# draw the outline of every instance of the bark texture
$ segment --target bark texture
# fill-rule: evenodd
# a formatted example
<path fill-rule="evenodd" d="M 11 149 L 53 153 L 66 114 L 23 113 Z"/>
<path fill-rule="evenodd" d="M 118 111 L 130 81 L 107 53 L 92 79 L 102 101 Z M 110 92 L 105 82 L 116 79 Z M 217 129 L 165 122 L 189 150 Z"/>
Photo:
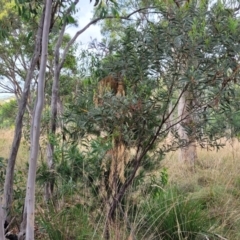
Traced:
<path fill-rule="evenodd" d="M 39 76 L 38 82 L 37 97 L 35 105 L 36 105 L 35 111 L 34 113 L 32 127 L 31 125 L 32 130 L 31 147 L 30 151 L 29 166 L 28 179 L 27 184 L 26 203 L 27 217 L 26 236 L 26 240 L 34 240 L 34 227 L 35 213 L 34 215 L 35 207 L 35 183 L 36 177 L 37 161 L 39 146 L 40 129 L 41 123 L 41 118 L 44 102 L 44 97 L 45 77 L 48 49 L 49 27 L 50 29 L 51 16 L 52 0 L 47 0 L 46 3 L 44 21 L 43 32 L 42 37 L 41 58 Z"/>
<path fill-rule="evenodd" d="M 45 10 L 43 30 L 42 34 L 41 57 L 40 67 L 38 81 L 37 98 L 35 104 L 35 109 L 31 129 L 31 144 L 29 162 L 29 169 L 28 174 L 27 189 L 26 193 L 24 213 L 23 218 L 23 222 L 26 221 L 26 240 L 34 240 L 34 229 L 35 213 L 34 215 L 35 207 L 35 183 L 36 177 L 37 161 L 39 146 L 40 128 L 40 124 L 41 118 L 44 102 L 44 93 L 45 77 L 46 67 L 48 48 L 48 42 L 49 30 L 51 18 L 52 0 L 47 0 L 45 5 L 44 12 Z M 24 229 L 21 229 L 21 236 L 23 236 Z M 21 225 L 24 226 L 24 224 Z"/>
<path fill-rule="evenodd" d="M 61 68 L 59 64 L 60 52 L 60 47 L 63 40 L 63 36 L 65 31 L 66 24 L 64 24 L 61 30 L 57 43 L 55 47 L 54 58 L 54 75 L 52 87 L 51 102 L 50 117 L 51 115 L 50 122 L 50 128 L 49 132 L 50 134 L 50 138 L 55 136 L 56 132 L 57 124 L 57 115 L 58 111 L 57 110 L 59 95 L 59 88 L 60 74 Z M 54 169 L 54 144 L 50 141 L 49 140 L 47 147 L 47 163 L 49 171 L 53 171 Z M 54 179 L 53 179 L 45 184 L 45 200 L 48 201 L 50 200 L 53 194 L 54 186 Z"/>
<path fill-rule="evenodd" d="M 67 25 L 67 21 L 65 21 L 60 30 L 59 35 L 54 51 L 54 74 L 52 88 L 51 99 L 50 118 L 50 122 L 49 131 L 50 137 L 54 137 L 56 133 L 57 123 L 58 108 L 59 98 L 59 91 L 60 73 L 66 58 L 66 55 L 71 45 L 69 45 L 67 51 L 66 48 L 60 62 L 60 49 L 62 44 L 65 31 Z M 49 140 L 47 147 L 47 162 L 48 168 L 50 172 L 53 172 L 55 167 L 54 160 L 54 144 L 50 141 Z M 48 201 L 50 200 L 53 194 L 54 186 L 54 178 L 53 178 L 48 182 L 46 182 L 45 187 L 45 200 Z M 72 5 L 68 8 L 66 12 L 66 16 L 70 15 L 71 12 L 74 5 L 76 6 L 79 1 L 80 0 L 75 0 Z"/>
<path fill-rule="evenodd" d="M 190 166 L 193 167 L 197 159 L 197 148 L 195 139 L 194 134 L 194 121 L 193 117 L 191 113 L 191 108 L 192 100 L 190 97 L 190 93 L 187 91 L 182 94 L 178 106 L 178 116 L 182 123 L 178 125 L 178 133 L 180 138 L 183 143 L 183 147 L 180 148 L 179 153 L 179 160 L 184 162 Z M 187 129 L 191 130 L 188 132 L 185 130 Z"/>
<path fill-rule="evenodd" d="M 34 51 L 29 70 L 28 69 L 27 75 L 25 81 L 24 87 L 19 105 L 17 116 L 15 122 L 15 128 L 13 140 L 12 145 L 9 156 L 5 179 L 4 188 L 4 197 L 3 201 L 4 211 L 4 218 L 9 222 L 11 217 L 10 210 L 11 212 L 11 207 L 13 199 L 13 184 L 15 164 L 18 151 L 22 135 L 23 119 L 24 114 L 26 109 L 30 88 L 31 82 L 35 68 L 39 59 L 41 43 L 42 32 L 44 15 L 42 15 L 38 28 L 37 34 L 35 42 L 35 47 Z"/>

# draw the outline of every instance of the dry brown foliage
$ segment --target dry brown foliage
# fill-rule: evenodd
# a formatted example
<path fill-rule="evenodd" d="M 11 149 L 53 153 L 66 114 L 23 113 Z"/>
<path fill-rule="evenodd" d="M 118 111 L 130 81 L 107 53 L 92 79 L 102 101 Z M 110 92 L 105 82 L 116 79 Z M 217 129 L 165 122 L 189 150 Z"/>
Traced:
<path fill-rule="evenodd" d="M 115 77 L 111 75 L 108 76 L 104 78 L 99 81 L 97 89 L 97 93 L 95 94 L 94 99 L 95 106 L 101 106 L 102 104 L 102 99 L 103 95 L 107 92 L 111 92 L 116 96 L 125 96 L 125 87 L 123 81 L 121 77 Z"/>

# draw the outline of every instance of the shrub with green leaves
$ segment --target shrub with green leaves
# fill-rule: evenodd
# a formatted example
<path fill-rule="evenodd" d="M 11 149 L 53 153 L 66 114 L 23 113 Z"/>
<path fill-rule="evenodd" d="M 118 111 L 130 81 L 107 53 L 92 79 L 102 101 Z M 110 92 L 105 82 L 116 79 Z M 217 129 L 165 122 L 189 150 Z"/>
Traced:
<path fill-rule="evenodd" d="M 15 99 L 13 100 L 9 100 L 11 101 L 4 102 L 0 104 L 0 128 L 7 128 L 13 125 L 14 125 L 16 113 L 17 111 L 17 103 Z"/>

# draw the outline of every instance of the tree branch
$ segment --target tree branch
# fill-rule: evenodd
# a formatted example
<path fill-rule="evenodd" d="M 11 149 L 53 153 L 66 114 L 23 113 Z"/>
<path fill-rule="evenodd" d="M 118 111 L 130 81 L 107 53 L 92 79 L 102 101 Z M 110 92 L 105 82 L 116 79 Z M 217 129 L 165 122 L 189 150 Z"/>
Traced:
<path fill-rule="evenodd" d="M 130 17 L 135 14 L 142 11 L 150 8 L 151 9 L 155 9 L 155 7 L 144 7 L 146 8 L 141 8 L 134 11 L 126 16 L 119 16 L 121 17 L 113 16 L 99 17 L 89 22 L 87 25 L 77 32 L 76 33 L 73 38 L 69 41 L 66 47 L 63 52 L 62 57 L 62 59 L 59 65 L 60 69 L 61 69 L 64 63 L 67 54 L 69 50 L 69 49 L 79 36 L 80 35 L 84 32 L 92 25 L 100 21 L 100 20 L 109 19 L 118 19 L 127 20 L 131 20 Z"/>

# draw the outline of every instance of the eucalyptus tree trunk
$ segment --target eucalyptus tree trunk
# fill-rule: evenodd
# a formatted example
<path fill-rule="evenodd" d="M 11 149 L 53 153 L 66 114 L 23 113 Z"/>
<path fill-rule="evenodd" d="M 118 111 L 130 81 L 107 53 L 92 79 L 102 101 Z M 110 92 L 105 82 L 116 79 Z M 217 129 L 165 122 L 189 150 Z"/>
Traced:
<path fill-rule="evenodd" d="M 196 143 L 194 135 L 194 122 L 193 117 L 190 111 L 191 111 L 191 107 L 193 99 L 191 99 L 189 91 L 187 89 L 182 95 L 179 102 L 178 107 L 178 117 L 181 123 L 181 124 L 178 125 L 178 132 L 180 139 L 183 143 L 183 145 L 179 150 L 179 160 L 184 162 L 190 166 L 190 167 L 194 167 L 194 165 L 197 159 L 197 150 Z M 187 127 L 190 131 L 188 133 L 186 130 Z"/>
<path fill-rule="evenodd" d="M 194 167 L 194 163 L 196 162 L 197 156 L 197 151 L 195 138 L 194 133 L 194 121 L 193 116 L 191 112 L 191 107 L 194 101 L 189 90 L 183 90 L 183 91 L 178 103 L 178 120 L 179 124 L 177 124 L 177 129 L 182 146 L 179 150 L 179 160 L 187 164 L 191 167 Z M 186 70 L 188 66 L 188 55 L 184 54 L 179 54 L 178 50 L 173 48 L 173 52 L 175 52 L 176 64 L 179 68 L 178 70 L 180 75 L 184 75 Z M 189 1 L 174 1 L 177 8 L 183 7 Z M 170 18 L 174 19 L 174 11 L 173 13 L 170 6 L 168 15 L 172 17 Z M 172 122 L 171 115 L 169 121 Z M 187 129 L 191 129 L 191 131 L 186 131 Z M 182 45 L 178 42 L 179 47 Z"/>
<path fill-rule="evenodd" d="M 66 48 L 63 54 L 62 59 L 60 59 L 60 50 L 63 40 L 63 38 L 67 24 L 67 21 L 65 21 L 61 28 L 57 42 L 55 46 L 54 53 L 54 76 L 53 80 L 51 98 L 50 119 L 50 124 L 49 129 L 50 139 L 55 136 L 56 132 L 57 120 L 58 111 L 59 95 L 59 91 L 60 73 L 66 58 L 66 55 L 70 47 L 73 42 L 69 45 Z M 50 141 L 49 140 L 47 147 L 47 163 L 49 171 L 53 172 L 54 170 L 54 145 L 55 144 Z M 45 187 L 45 200 L 47 201 L 52 197 L 54 188 L 54 179 L 53 179 L 48 182 L 46 182 Z M 73 6 L 75 6 L 78 4 L 79 0 L 75 0 L 69 8 L 68 8 L 66 12 L 66 16 L 70 14 L 72 10 Z"/>
<path fill-rule="evenodd" d="M 45 6 L 44 10 L 45 10 L 43 30 L 42 34 L 41 57 L 40 67 L 38 81 L 37 98 L 35 104 L 35 109 L 32 122 L 31 129 L 31 144 L 29 162 L 29 166 L 27 186 L 24 211 L 23 218 L 23 222 L 26 221 L 26 240 L 34 240 L 34 227 L 35 213 L 34 215 L 35 207 L 35 184 L 36 176 L 37 162 L 39 147 L 40 128 L 41 124 L 41 118 L 44 102 L 44 93 L 45 77 L 46 67 L 48 48 L 48 44 L 49 30 L 51 18 L 52 0 L 46 0 Z M 25 231 L 22 228 L 21 231 Z"/>
<path fill-rule="evenodd" d="M 59 62 L 60 58 L 60 48 L 62 43 L 65 30 L 66 26 L 65 22 L 61 29 L 55 48 L 54 55 L 54 77 L 52 87 L 51 101 L 50 116 L 50 129 L 49 133 L 50 135 L 50 139 L 55 136 L 56 132 L 57 118 L 58 108 L 59 90 L 59 86 L 61 66 Z M 55 170 L 54 169 L 54 143 L 50 141 L 49 140 L 47 147 L 47 161 L 48 169 L 51 171 Z M 54 179 L 52 179 L 52 180 L 46 183 L 45 186 L 45 200 L 48 201 L 52 196 L 54 188 Z"/>
<path fill-rule="evenodd" d="M 58 68 L 54 68 L 56 69 L 54 72 L 54 79 L 52 87 L 51 107 L 50 129 L 50 139 L 55 136 L 56 131 L 57 119 L 57 105 L 59 94 L 59 79 L 60 71 L 57 71 Z M 48 169 L 51 171 L 55 170 L 54 169 L 54 142 L 53 144 L 50 140 L 47 146 L 47 161 Z M 54 179 L 50 180 L 52 181 L 46 183 L 45 188 L 45 200 L 48 201 L 52 196 L 54 188 Z"/>
<path fill-rule="evenodd" d="M 20 144 L 22 134 L 23 118 L 26 109 L 30 88 L 31 82 L 35 68 L 39 59 L 41 44 L 42 31 L 43 27 L 44 14 L 43 13 L 39 24 L 35 42 L 35 47 L 33 55 L 30 66 L 28 70 L 24 85 L 24 87 L 19 104 L 18 111 L 15 122 L 15 128 L 13 140 L 12 145 L 9 156 L 7 168 L 5 177 L 4 190 L 4 197 L 3 201 L 4 213 L 4 219 L 10 220 L 11 215 L 8 214 L 11 208 L 12 203 L 13 199 L 13 187 L 14 171 L 16 159 L 18 151 Z"/>

